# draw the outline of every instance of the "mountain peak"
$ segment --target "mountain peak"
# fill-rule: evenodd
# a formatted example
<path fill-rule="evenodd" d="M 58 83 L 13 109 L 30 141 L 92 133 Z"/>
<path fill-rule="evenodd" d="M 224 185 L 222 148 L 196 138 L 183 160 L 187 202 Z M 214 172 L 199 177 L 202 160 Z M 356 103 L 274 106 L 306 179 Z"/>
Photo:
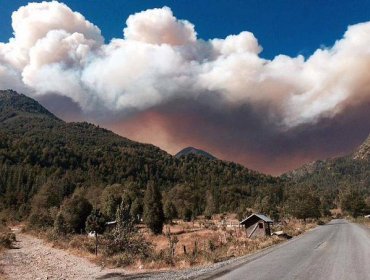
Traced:
<path fill-rule="evenodd" d="M 361 160 L 370 159 L 370 135 L 369 135 L 362 145 L 357 149 L 353 156 L 354 159 Z"/>
<path fill-rule="evenodd" d="M 180 157 L 189 155 L 190 154 L 206 157 L 207 158 L 213 160 L 218 159 L 209 153 L 200 149 L 199 149 L 192 147 L 187 147 L 179 151 L 175 156 L 176 158 L 180 158 Z"/>
<path fill-rule="evenodd" d="M 57 119 L 56 117 L 34 99 L 30 98 L 23 94 L 20 94 L 13 90 L 0 90 L 0 111 L 5 117 L 11 114 L 13 115 L 17 113 L 27 113 L 47 115 L 48 116 Z"/>

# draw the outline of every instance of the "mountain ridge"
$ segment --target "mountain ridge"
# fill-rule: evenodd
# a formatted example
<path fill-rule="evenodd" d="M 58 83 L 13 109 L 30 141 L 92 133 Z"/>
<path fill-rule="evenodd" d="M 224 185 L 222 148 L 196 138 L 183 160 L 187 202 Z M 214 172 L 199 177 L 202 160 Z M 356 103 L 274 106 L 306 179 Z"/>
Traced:
<path fill-rule="evenodd" d="M 55 119 L 59 119 L 39 103 L 35 100 L 23 94 L 20 94 L 15 91 L 11 90 L 0 90 L 0 101 L 1 99 L 0 108 L 0 114 L 1 112 L 0 118 L 4 120 L 4 117 L 12 117 L 19 113 L 38 114 L 44 115 Z"/>
<path fill-rule="evenodd" d="M 203 150 L 199 149 L 190 146 L 181 150 L 177 153 L 175 155 L 176 158 L 179 158 L 183 156 L 187 156 L 187 155 L 191 154 L 199 156 L 202 156 L 211 160 L 216 160 L 217 158 L 209 153 Z"/>
<path fill-rule="evenodd" d="M 370 159 L 370 133 L 369 136 L 367 138 L 354 153 L 353 155 L 353 159 L 358 160 L 366 160 Z"/>
<path fill-rule="evenodd" d="M 370 138 L 368 137 L 362 144 L 351 153 L 347 155 L 323 160 L 318 160 L 304 165 L 296 169 L 282 175 L 281 177 L 292 181 L 296 184 L 309 186 L 310 185 L 314 185 L 323 191 L 329 192 L 332 191 L 332 195 L 343 189 L 352 188 L 366 193 L 370 191 L 370 159 L 369 155 L 370 151 Z"/>
<path fill-rule="evenodd" d="M 132 186 L 129 191 L 141 199 L 148 182 L 155 182 L 164 193 L 169 192 L 180 196 L 179 205 L 185 204 L 196 214 L 203 214 L 208 191 L 225 193 L 217 207 L 225 211 L 233 211 L 254 197 L 232 196 L 241 193 L 250 193 L 256 196 L 258 187 L 274 185 L 280 179 L 248 169 L 240 164 L 219 160 L 212 160 L 192 154 L 177 158 L 153 145 L 136 142 L 89 123 L 68 123 L 57 118 L 35 101 L 23 95 L 7 91 L 0 91 L 0 124 L 0 203 L 0 209 L 10 209 L 17 215 L 24 217 L 30 213 L 33 197 L 45 188 L 53 188 L 47 192 L 56 192 L 57 199 L 54 206 L 59 207 L 62 201 L 73 194 L 78 189 L 83 189 L 87 192 L 98 191 L 115 184 Z M 233 204 L 225 200 L 226 195 L 232 197 Z M 179 206 L 178 212 L 186 211 L 186 207 Z M 100 197 L 94 193 L 93 197 Z"/>

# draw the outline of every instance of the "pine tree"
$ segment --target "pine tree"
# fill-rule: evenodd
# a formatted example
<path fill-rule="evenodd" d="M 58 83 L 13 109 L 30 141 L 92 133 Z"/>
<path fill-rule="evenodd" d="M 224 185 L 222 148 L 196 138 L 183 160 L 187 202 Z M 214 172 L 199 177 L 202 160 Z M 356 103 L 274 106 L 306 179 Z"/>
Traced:
<path fill-rule="evenodd" d="M 143 209 L 142 200 L 140 198 L 136 198 L 133 202 L 131 206 L 130 213 L 130 215 L 134 218 L 136 222 L 140 222 L 143 211 Z"/>
<path fill-rule="evenodd" d="M 367 206 L 365 200 L 365 196 L 358 191 L 350 188 L 348 188 L 348 190 L 341 194 L 341 208 L 352 216 L 357 217 L 366 213 L 368 212 L 366 210 Z"/>
<path fill-rule="evenodd" d="M 177 211 L 175 206 L 171 201 L 167 200 L 164 205 L 164 209 L 163 209 L 166 222 L 171 223 L 172 223 L 172 221 L 177 215 Z"/>
<path fill-rule="evenodd" d="M 301 187 L 299 188 L 291 189 L 287 203 L 288 213 L 297 218 L 306 220 L 308 218 L 318 218 L 321 216 L 320 209 L 320 199 L 314 187 Z"/>
<path fill-rule="evenodd" d="M 206 206 L 204 212 L 204 214 L 207 219 L 211 219 L 213 214 L 217 213 L 216 212 L 216 209 L 213 195 L 209 190 L 206 195 Z"/>
<path fill-rule="evenodd" d="M 164 222 L 164 217 L 163 208 L 161 200 L 162 199 L 161 194 L 157 186 L 152 182 L 148 182 L 147 187 L 144 198 L 144 203 L 143 220 L 145 224 L 149 227 L 154 234 L 158 234 L 162 233 L 163 224 Z"/>

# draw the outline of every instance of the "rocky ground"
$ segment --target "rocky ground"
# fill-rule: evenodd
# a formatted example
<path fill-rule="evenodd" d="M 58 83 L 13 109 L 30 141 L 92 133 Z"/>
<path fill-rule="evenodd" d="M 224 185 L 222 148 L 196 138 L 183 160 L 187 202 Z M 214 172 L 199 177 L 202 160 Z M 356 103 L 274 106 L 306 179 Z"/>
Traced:
<path fill-rule="evenodd" d="M 66 251 L 54 248 L 47 244 L 43 241 L 32 236 L 20 233 L 16 233 L 17 241 L 14 249 L 4 252 L 0 260 L 0 264 L 4 272 L 6 279 L 13 280 L 20 279 L 24 280 L 49 279 L 94 279 L 110 275 L 123 275 L 125 271 L 112 269 L 102 268 L 81 257 L 73 255 Z"/>

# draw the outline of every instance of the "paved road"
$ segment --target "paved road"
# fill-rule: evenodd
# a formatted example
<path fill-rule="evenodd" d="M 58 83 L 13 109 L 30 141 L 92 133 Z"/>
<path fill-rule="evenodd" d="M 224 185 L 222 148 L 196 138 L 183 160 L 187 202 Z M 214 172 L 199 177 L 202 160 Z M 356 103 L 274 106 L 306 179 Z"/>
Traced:
<path fill-rule="evenodd" d="M 328 280 L 370 280 L 370 231 L 356 224 L 350 223 L 345 220 L 334 220 L 327 225 L 321 226 L 297 239 L 293 239 L 265 255 L 241 266 L 215 279 L 224 280 L 246 280 L 250 279 L 257 280 L 286 280 L 290 279 L 315 280 L 323 279 Z"/>

